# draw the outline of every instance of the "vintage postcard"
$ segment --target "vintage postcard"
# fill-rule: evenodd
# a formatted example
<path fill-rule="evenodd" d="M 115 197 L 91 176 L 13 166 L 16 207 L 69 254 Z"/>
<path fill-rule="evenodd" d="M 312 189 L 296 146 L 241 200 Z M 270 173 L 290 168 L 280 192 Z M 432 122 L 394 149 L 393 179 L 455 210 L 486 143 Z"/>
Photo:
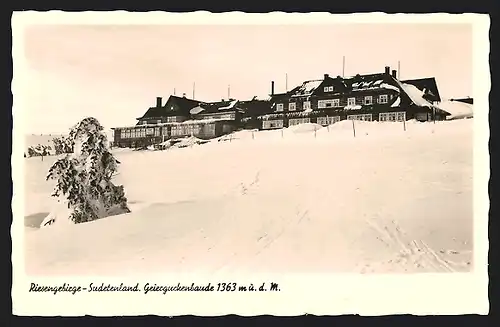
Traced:
<path fill-rule="evenodd" d="M 12 248 L 13 276 L 13 310 L 16 315 L 56 316 L 165 315 L 330 315 L 441 314 L 488 313 L 488 225 L 489 133 L 489 16 L 472 14 L 391 14 L 375 13 L 340 15 L 325 13 L 171 13 L 93 12 L 71 13 L 53 11 L 14 13 L 12 20 L 13 42 L 13 199 Z"/>

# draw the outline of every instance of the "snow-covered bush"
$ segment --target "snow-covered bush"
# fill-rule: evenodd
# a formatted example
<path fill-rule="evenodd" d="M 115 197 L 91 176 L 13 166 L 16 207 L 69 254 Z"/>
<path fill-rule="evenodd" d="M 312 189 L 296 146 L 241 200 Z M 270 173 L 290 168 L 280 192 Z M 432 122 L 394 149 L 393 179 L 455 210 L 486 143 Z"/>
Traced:
<path fill-rule="evenodd" d="M 84 119 L 72 128 L 69 135 L 69 142 L 75 147 L 73 152 L 58 160 L 51 167 L 47 176 L 47 180 L 52 179 L 57 181 L 53 194 L 61 205 L 66 205 L 69 217 L 62 217 L 52 214 L 48 216 L 42 224 L 44 226 L 52 224 L 58 219 L 69 219 L 75 224 L 94 220 L 110 216 L 129 212 L 123 186 L 114 185 L 111 180 L 116 172 L 119 163 L 109 151 L 109 143 L 101 125 L 95 118 L 90 117 Z"/>
<path fill-rule="evenodd" d="M 54 146 L 55 154 L 57 155 L 71 153 L 73 152 L 74 144 L 72 140 L 68 137 L 60 136 L 62 137 L 57 137 L 53 139 L 52 140 Z"/>
<path fill-rule="evenodd" d="M 51 147 L 47 145 L 43 145 L 39 144 L 35 146 L 30 146 L 28 149 L 28 156 L 31 157 L 39 156 L 43 158 L 45 156 L 50 155 L 49 149 L 50 151 L 51 149 Z"/>

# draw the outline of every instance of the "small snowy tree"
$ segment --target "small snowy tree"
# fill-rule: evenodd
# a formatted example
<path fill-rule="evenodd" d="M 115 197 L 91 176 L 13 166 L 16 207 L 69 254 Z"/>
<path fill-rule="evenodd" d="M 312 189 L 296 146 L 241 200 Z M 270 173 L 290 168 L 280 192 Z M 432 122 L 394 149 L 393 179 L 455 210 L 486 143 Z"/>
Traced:
<path fill-rule="evenodd" d="M 69 135 L 69 139 L 74 148 L 74 152 L 56 161 L 50 169 L 46 180 L 52 179 L 57 181 L 52 197 L 57 197 L 58 201 L 67 205 L 69 217 L 55 217 L 50 214 L 42 225 L 52 224 L 58 218 L 68 218 L 75 224 L 94 220 L 114 215 L 130 212 L 124 192 L 123 186 L 117 186 L 110 182 L 117 170 L 118 162 L 109 151 L 109 143 L 101 125 L 95 118 L 90 117 L 84 119 L 72 128 Z"/>
<path fill-rule="evenodd" d="M 62 137 L 57 137 L 53 139 L 52 140 L 54 146 L 55 154 L 57 155 L 69 153 L 72 153 L 74 145 L 71 139 L 68 137 L 60 136 Z"/>

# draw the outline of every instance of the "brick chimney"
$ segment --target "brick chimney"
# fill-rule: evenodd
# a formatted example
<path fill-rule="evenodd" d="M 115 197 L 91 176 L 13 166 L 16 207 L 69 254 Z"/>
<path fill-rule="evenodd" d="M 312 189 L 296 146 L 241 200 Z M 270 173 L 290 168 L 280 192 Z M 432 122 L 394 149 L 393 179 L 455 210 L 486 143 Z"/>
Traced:
<path fill-rule="evenodd" d="M 397 71 L 396 70 L 392 70 L 392 76 L 393 78 L 397 78 Z"/>
<path fill-rule="evenodd" d="M 385 74 L 388 75 L 390 74 L 390 68 L 391 67 L 387 66 L 385 68 Z"/>
<path fill-rule="evenodd" d="M 274 95 L 274 81 L 271 81 L 271 95 Z"/>
<path fill-rule="evenodd" d="M 324 74 L 324 79 L 325 79 L 329 78 L 329 74 Z"/>
<path fill-rule="evenodd" d="M 162 97 L 157 97 L 156 100 L 156 107 L 159 108 L 162 106 Z"/>

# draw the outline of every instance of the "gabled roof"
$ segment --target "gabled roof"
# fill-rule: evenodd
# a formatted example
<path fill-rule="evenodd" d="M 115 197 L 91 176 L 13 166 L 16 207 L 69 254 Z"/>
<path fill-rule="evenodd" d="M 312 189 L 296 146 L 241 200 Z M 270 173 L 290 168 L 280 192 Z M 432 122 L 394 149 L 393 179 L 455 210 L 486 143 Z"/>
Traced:
<path fill-rule="evenodd" d="M 171 95 L 167 101 L 164 106 L 158 107 L 150 107 L 143 116 L 136 119 L 157 118 L 171 116 L 172 114 L 185 115 L 185 116 L 189 115 L 189 111 L 193 108 L 197 106 L 203 102 L 196 100 L 190 99 L 183 97 L 179 97 Z"/>
<path fill-rule="evenodd" d="M 436 81 L 434 77 L 430 77 L 428 78 L 424 78 L 407 80 L 401 81 L 406 84 L 410 84 L 415 86 L 419 89 L 423 91 L 424 91 L 425 97 L 427 99 L 431 101 L 436 101 L 440 102 L 441 100 Z"/>

